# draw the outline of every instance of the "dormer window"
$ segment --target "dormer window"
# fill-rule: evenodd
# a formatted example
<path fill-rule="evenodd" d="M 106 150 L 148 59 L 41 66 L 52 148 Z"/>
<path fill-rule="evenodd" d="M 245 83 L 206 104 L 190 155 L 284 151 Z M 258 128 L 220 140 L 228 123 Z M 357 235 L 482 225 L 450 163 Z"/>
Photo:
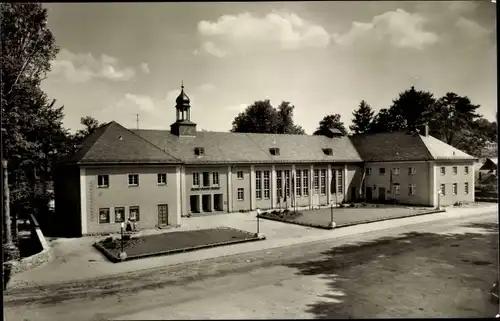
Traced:
<path fill-rule="evenodd" d="M 200 157 L 203 156 L 204 156 L 204 148 L 202 147 L 196 147 L 194 150 L 195 155 Z"/>
<path fill-rule="evenodd" d="M 323 148 L 323 151 L 325 155 L 331 156 L 333 155 L 333 151 L 332 148 Z"/>
<path fill-rule="evenodd" d="M 269 150 L 271 155 L 275 156 L 279 156 L 280 154 L 280 149 L 278 148 L 270 148 Z"/>

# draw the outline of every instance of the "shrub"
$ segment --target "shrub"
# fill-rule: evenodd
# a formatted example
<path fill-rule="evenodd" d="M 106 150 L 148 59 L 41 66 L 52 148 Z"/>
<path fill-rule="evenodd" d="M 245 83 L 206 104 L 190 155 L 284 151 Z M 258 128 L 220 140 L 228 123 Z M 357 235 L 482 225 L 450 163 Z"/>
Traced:
<path fill-rule="evenodd" d="M 345 208 L 345 205 L 344 204 L 340 204 L 339 207 L 341 208 Z"/>
<path fill-rule="evenodd" d="M 360 205 L 363 207 L 367 207 L 367 203 L 364 202 Z"/>
<path fill-rule="evenodd" d="M 350 205 L 348 205 L 352 208 L 354 208 L 356 205 L 354 203 L 350 203 Z"/>
<path fill-rule="evenodd" d="M 458 207 L 462 206 L 463 205 L 462 202 L 458 201 L 456 202 L 455 202 L 453 206 Z"/>

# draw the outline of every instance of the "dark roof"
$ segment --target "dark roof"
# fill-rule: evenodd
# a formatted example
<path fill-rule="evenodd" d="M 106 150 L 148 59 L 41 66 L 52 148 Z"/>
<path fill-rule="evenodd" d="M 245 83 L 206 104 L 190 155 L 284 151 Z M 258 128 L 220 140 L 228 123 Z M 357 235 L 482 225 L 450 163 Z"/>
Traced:
<path fill-rule="evenodd" d="M 184 86 L 181 86 L 181 92 L 177 98 L 176 99 L 176 103 L 178 106 L 182 106 L 189 107 L 190 101 L 189 97 L 185 94 L 184 90 Z"/>
<path fill-rule="evenodd" d="M 136 134 L 113 121 L 108 124 L 103 126 L 87 137 L 82 143 L 82 148 L 69 158 L 63 161 L 80 164 L 108 164 L 141 163 L 173 163 L 171 164 L 182 163 L 178 159 L 157 147 Z"/>
<path fill-rule="evenodd" d="M 403 132 L 391 132 L 387 133 L 382 133 L 366 135 L 355 135 L 351 137 L 352 142 L 363 160 L 369 162 L 409 161 L 444 160 L 474 160 L 475 158 L 435 138 L 431 136 L 425 136 Z"/>
<path fill-rule="evenodd" d="M 178 137 L 165 130 L 132 130 L 145 139 L 187 163 L 195 164 L 212 163 L 292 163 L 343 162 L 361 162 L 361 159 L 347 137 L 333 138 L 333 139 L 322 136 L 296 135 L 270 134 L 215 132 L 196 132 L 196 137 Z M 200 157 L 194 154 L 194 147 L 204 147 L 204 156 Z M 271 155 L 269 149 L 274 147 L 280 149 L 280 156 Z M 332 156 L 325 155 L 322 148 L 332 148 L 333 152 Z"/>

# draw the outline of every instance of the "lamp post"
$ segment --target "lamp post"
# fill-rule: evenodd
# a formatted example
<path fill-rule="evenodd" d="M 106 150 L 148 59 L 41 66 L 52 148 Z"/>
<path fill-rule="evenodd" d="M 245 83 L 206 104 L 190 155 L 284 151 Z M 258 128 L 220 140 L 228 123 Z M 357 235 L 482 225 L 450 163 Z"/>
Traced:
<path fill-rule="evenodd" d="M 330 201 L 330 219 L 329 228 L 331 228 L 332 229 L 336 227 L 336 223 L 334 222 L 333 207 L 333 201 Z"/>
<path fill-rule="evenodd" d="M 441 199 L 442 193 L 441 189 L 438 189 L 437 192 L 438 202 L 437 209 L 440 210 L 441 208 L 440 209 Z"/>
<path fill-rule="evenodd" d="M 120 254 L 120 258 L 123 262 L 127 257 L 127 255 L 125 251 L 124 252 L 123 243 L 123 238 L 124 228 L 124 224 L 122 221 L 121 226 L 121 236 L 120 240 L 121 248 Z"/>
<path fill-rule="evenodd" d="M 256 231 L 255 236 L 262 239 L 263 238 L 265 237 L 260 233 L 260 219 L 259 217 L 261 212 L 260 209 L 257 209 L 256 211 L 257 215 L 256 213 L 257 225 L 257 233 Z"/>

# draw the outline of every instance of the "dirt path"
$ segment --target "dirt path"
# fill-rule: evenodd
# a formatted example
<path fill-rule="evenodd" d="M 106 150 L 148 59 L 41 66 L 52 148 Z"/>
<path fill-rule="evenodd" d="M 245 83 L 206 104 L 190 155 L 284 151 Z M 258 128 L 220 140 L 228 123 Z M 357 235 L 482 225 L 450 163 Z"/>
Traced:
<path fill-rule="evenodd" d="M 465 222 L 455 220 L 446 225 L 421 227 L 420 232 L 427 230 L 442 234 L 416 233 L 392 239 L 380 239 L 370 243 L 341 246 L 336 246 L 330 242 L 290 247 L 217 260 L 211 260 L 187 266 L 182 265 L 162 270 L 158 270 L 70 285 L 63 289 L 60 284 L 45 288 L 20 289 L 5 298 L 7 320 L 44 320 L 159 319 L 222 318 L 318 318 L 351 317 L 381 317 L 490 316 L 495 314 L 495 308 L 489 301 L 489 288 L 497 276 L 497 237 L 498 225 L 490 223 L 497 217 L 489 216 L 484 220 L 490 224 L 462 226 Z M 441 233 L 463 233 L 448 236 Z"/>

